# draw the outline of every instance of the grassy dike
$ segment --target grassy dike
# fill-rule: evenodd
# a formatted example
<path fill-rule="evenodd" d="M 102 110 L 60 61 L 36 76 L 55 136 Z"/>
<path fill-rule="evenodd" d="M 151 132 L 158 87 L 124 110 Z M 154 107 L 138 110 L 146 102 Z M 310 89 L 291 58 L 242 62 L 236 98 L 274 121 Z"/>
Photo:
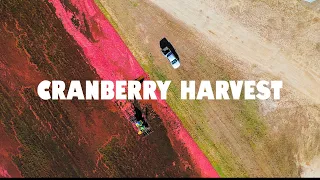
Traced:
<path fill-rule="evenodd" d="M 232 153 L 231 149 L 221 142 L 215 142 L 208 135 L 212 128 L 208 127 L 207 118 L 203 109 L 210 103 L 206 101 L 203 102 L 198 100 L 190 101 L 192 100 L 182 101 L 180 98 L 180 87 L 173 84 L 171 84 L 168 91 L 168 97 L 167 102 L 182 122 L 185 127 L 204 153 L 221 177 L 230 177 L 234 176 L 239 177 L 246 177 L 250 175 L 240 162 L 242 161 Z M 237 121 L 243 122 L 244 126 L 240 131 L 241 135 L 248 139 L 249 143 L 254 147 L 255 141 L 258 141 L 264 138 L 266 128 L 259 116 L 258 112 L 257 101 L 235 101 L 231 103 L 236 109 L 240 109 L 240 111 L 235 113 L 235 117 Z M 95 0 L 95 2 L 105 16 L 120 35 L 145 71 L 149 74 L 151 79 L 167 80 L 168 79 L 164 73 L 159 70 L 153 63 L 153 56 L 144 52 L 140 52 L 126 37 L 126 36 L 119 27 L 116 22 L 104 7 L 100 1 L 101 0 Z M 225 80 L 229 79 L 227 74 L 221 71 L 218 78 Z M 190 121 L 190 119 L 197 119 L 197 125 Z M 200 61 L 205 61 L 205 57 L 200 55 Z M 143 59 L 147 59 L 147 61 L 143 61 Z"/>

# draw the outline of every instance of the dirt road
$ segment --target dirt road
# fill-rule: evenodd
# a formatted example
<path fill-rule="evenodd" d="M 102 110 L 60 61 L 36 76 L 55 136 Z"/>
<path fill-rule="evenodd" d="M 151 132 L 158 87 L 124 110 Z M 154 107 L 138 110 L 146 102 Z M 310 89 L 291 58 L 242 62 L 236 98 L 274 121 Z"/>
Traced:
<path fill-rule="evenodd" d="M 319 87 L 319 49 L 319 38 L 317 34 L 319 22 L 318 13 L 302 4 L 296 3 L 288 8 L 291 12 L 281 10 L 291 4 L 281 3 L 275 6 L 273 1 L 264 2 L 260 1 L 235 1 L 229 4 L 216 1 L 170 1 L 166 0 L 138 1 L 116 1 L 100 0 L 100 6 L 126 43 L 143 68 L 150 75 L 151 79 L 172 80 L 167 102 L 175 112 L 221 176 L 300 176 L 304 169 L 303 162 L 309 162 L 319 153 L 320 143 L 319 138 L 320 118 L 319 96 L 316 91 Z M 222 80 L 238 79 L 248 79 L 261 80 L 280 79 L 284 81 L 284 87 L 281 101 L 264 101 L 260 102 L 246 101 L 181 101 L 180 96 L 180 80 Z M 177 71 L 171 68 L 161 54 L 158 43 L 162 37 L 166 37 L 172 42 L 180 56 L 182 66 Z M 294 13 L 300 13 L 301 18 L 294 19 Z M 296 33 L 296 25 L 301 30 Z M 268 15 L 273 18 L 262 19 Z M 271 24 L 261 24 L 265 22 Z"/>
<path fill-rule="evenodd" d="M 183 1 L 157 0 L 150 0 L 155 4 L 174 17 L 185 23 L 191 28 L 195 29 L 213 42 L 215 46 L 238 59 L 255 65 L 263 70 L 283 80 L 286 86 L 291 86 L 301 92 L 311 100 L 318 104 L 320 103 L 320 97 L 319 93 L 320 85 L 320 64 L 319 60 L 320 54 L 320 36 L 316 35 L 320 33 L 319 13 L 313 11 L 308 9 L 298 2 L 293 3 L 287 2 L 279 2 L 279 8 L 271 2 L 266 3 L 240 0 L 231 2 L 223 2 L 207 0 L 196 1 L 192 0 Z M 298 13 L 289 12 L 280 12 L 281 6 Z"/>

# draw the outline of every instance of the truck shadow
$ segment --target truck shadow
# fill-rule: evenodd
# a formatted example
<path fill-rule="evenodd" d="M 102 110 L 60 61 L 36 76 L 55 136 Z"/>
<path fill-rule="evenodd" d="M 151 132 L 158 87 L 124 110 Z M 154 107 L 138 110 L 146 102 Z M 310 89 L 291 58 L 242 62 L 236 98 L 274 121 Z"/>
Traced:
<path fill-rule="evenodd" d="M 180 60 L 179 56 L 174 48 L 170 42 L 165 38 L 163 38 L 160 42 L 160 48 L 162 49 L 166 47 L 168 47 L 179 61 L 180 61 Z"/>

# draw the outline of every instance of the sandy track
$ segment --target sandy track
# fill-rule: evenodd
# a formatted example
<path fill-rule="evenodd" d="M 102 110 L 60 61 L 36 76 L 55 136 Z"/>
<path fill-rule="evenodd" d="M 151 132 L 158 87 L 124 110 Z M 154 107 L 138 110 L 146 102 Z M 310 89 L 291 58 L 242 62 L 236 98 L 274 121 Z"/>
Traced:
<path fill-rule="evenodd" d="M 273 39 L 269 40 L 267 38 L 259 36 L 257 28 L 253 30 L 245 27 L 240 20 L 235 18 L 229 14 L 232 8 L 236 10 L 246 12 L 256 7 L 249 7 L 250 3 L 255 4 L 252 2 L 247 2 L 247 7 L 245 1 L 234 1 L 225 4 L 217 1 L 204 0 L 200 1 L 191 0 L 181 1 L 159 0 L 150 0 L 155 4 L 174 17 L 200 32 L 214 43 L 218 47 L 225 52 L 245 62 L 256 65 L 260 68 L 283 80 L 286 86 L 290 85 L 301 92 L 316 104 L 320 104 L 320 97 L 319 93 L 320 85 L 320 77 L 319 50 L 313 49 L 305 49 L 311 51 L 307 54 L 300 54 L 295 57 L 289 56 L 292 52 L 288 49 L 284 48 Z M 311 24 L 307 24 L 307 28 L 303 26 L 299 35 L 308 37 L 307 41 L 297 40 L 294 45 L 300 46 L 298 43 L 310 43 L 309 46 L 319 46 L 320 38 L 314 34 L 320 34 L 320 25 L 317 19 Z M 266 10 L 261 9 L 261 13 L 272 13 L 273 19 L 266 19 L 265 25 L 267 26 L 269 22 L 276 21 L 286 14 L 281 14 L 267 6 Z M 312 20 L 319 17 L 319 13 L 308 12 L 311 17 L 306 17 L 305 21 Z M 272 33 L 282 34 L 287 29 L 274 29 Z M 259 17 L 257 12 L 249 12 L 248 16 L 252 15 L 254 19 Z M 289 41 L 286 37 L 279 37 L 285 43 Z M 276 22 L 270 26 L 277 26 Z M 256 26 L 249 23 L 248 26 Z M 262 4 L 255 3 L 258 6 Z M 293 19 L 285 19 L 289 21 Z M 303 6 L 298 4 L 296 6 Z M 259 21 L 265 21 L 264 19 Z"/>

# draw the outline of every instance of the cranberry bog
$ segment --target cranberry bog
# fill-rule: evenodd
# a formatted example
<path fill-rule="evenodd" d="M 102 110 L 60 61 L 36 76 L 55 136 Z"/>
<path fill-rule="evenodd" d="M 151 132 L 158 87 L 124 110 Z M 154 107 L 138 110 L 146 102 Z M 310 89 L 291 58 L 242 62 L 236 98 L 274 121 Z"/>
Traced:
<path fill-rule="evenodd" d="M 67 82 L 71 80 L 101 80 L 106 79 L 114 81 L 119 80 L 132 80 L 142 76 L 148 77 L 124 43 L 93 1 L 74 2 L 65 0 L 61 1 L 56 0 L 47 2 L 39 1 L 8 2 L 0 3 L 1 11 L 1 46 L 0 72 L 2 76 L 0 86 L 0 98 L 2 103 L 0 109 L 0 132 L 1 136 L 0 157 L 0 177 L 139 177 L 218 177 L 217 173 L 181 124 L 178 118 L 164 101 L 139 101 L 141 111 L 147 114 L 149 122 L 154 130 L 152 134 L 144 138 L 138 135 L 130 122 L 116 105 L 114 101 L 80 101 L 76 100 L 68 101 L 44 101 L 39 98 L 36 91 L 37 85 L 43 80 L 53 80 L 58 79 Z"/>

